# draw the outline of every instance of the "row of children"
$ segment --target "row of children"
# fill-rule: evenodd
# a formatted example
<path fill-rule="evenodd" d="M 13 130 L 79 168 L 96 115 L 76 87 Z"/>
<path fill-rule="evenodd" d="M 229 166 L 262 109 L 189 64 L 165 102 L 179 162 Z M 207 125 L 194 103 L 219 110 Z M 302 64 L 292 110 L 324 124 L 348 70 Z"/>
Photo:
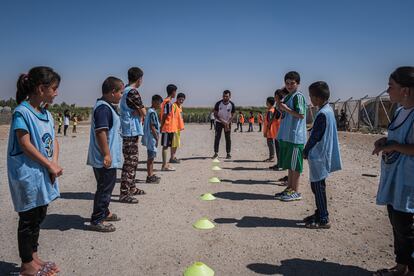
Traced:
<path fill-rule="evenodd" d="M 59 113 L 57 118 L 58 124 L 58 134 L 61 134 L 62 125 L 63 123 L 64 129 L 63 127 L 64 136 L 66 136 L 67 135 L 67 131 L 69 127 L 70 123 L 70 120 L 72 120 L 73 124 L 72 133 L 77 133 L 78 116 L 75 114 L 71 117 L 69 111 L 70 110 L 65 110 L 64 114 L 62 116 L 62 113 Z"/>
<path fill-rule="evenodd" d="M 262 132 L 263 119 L 263 115 L 262 112 L 259 111 L 257 114 L 256 121 L 255 118 L 255 117 L 252 111 L 250 111 L 250 115 L 247 120 L 248 120 L 248 131 L 246 132 L 253 132 L 254 130 L 253 125 L 254 127 L 255 120 L 256 122 L 257 121 L 259 128 L 258 132 Z M 234 132 L 241 131 L 239 132 L 243 132 L 243 126 L 245 122 L 246 121 L 245 116 L 242 111 L 239 111 L 238 115 L 236 117 L 236 127 L 234 130 Z"/>
<path fill-rule="evenodd" d="M 137 89 L 142 82 L 143 73 L 141 69 L 134 67 L 128 71 L 128 84 L 125 88 L 121 79 L 109 77 L 102 83 L 102 96 L 97 100 L 93 110 L 87 164 L 92 166 L 97 183 L 97 188 L 94 199 L 93 212 L 91 216 L 90 230 L 105 232 L 115 231 L 115 227 L 108 222 L 119 221 L 120 217 L 108 210 L 116 179 L 116 170 L 122 167 L 120 203 L 139 203 L 133 196 L 144 192 L 136 188 L 134 182 L 136 166 L 138 162 L 138 137 L 142 135 L 142 143 L 147 149 L 147 183 L 158 183 L 160 179 L 153 172 L 153 162 L 156 155 L 160 135 L 163 148 L 163 170 L 173 170 L 167 163 L 166 157 L 168 148 L 174 146 L 173 155 L 179 146 L 180 131 L 184 129 L 181 112 L 185 97 L 183 93 L 178 94 L 176 104 L 171 101 L 176 95 L 177 87 L 171 84 L 166 87 L 168 96 L 164 101 L 160 95 L 152 95 L 152 103 L 148 111 L 144 107 Z M 59 145 L 55 135 L 53 115 L 44 107 L 48 104 L 52 104 L 60 83 L 60 76 L 52 68 L 42 66 L 33 68 L 26 74 L 22 74 L 17 81 L 16 100 L 18 104 L 14 111 L 9 136 L 7 159 L 9 185 L 14 207 L 19 214 L 18 235 L 19 254 L 22 261 L 20 275 L 55 275 L 60 271 L 56 263 L 43 261 L 37 254 L 40 225 L 46 216 L 48 204 L 60 196 L 57 177 L 63 175 L 63 169 L 59 163 Z M 156 110 L 161 107 L 160 121 Z M 122 166 L 121 154 L 123 151 L 125 160 Z M 120 103 L 120 111 L 114 106 Z M 172 155 L 170 161 L 178 160 Z"/>

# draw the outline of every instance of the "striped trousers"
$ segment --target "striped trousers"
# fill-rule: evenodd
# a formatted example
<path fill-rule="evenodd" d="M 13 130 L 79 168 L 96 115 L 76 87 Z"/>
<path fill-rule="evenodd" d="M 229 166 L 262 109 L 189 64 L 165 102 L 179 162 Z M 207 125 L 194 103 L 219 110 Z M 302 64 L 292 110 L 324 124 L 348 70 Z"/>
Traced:
<path fill-rule="evenodd" d="M 321 222 L 328 222 L 329 220 L 329 214 L 327 208 L 326 190 L 326 186 L 325 179 L 323 179 L 323 180 L 315 182 L 311 182 L 311 188 L 315 198 L 316 207 L 317 207 L 315 214 L 317 219 Z"/>

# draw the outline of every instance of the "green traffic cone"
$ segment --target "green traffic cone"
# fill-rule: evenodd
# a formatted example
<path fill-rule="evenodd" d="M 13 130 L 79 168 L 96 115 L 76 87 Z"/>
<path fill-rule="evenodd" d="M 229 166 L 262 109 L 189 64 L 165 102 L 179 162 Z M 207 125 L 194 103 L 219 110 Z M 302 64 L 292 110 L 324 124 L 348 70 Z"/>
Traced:
<path fill-rule="evenodd" d="M 201 219 L 194 223 L 193 226 L 193 227 L 197 229 L 204 230 L 211 229 L 215 227 L 215 225 L 210 221 L 206 218 L 201 218 Z"/>
<path fill-rule="evenodd" d="M 209 180 L 210 183 L 220 183 L 221 182 L 219 178 L 217 177 L 211 177 Z"/>
<path fill-rule="evenodd" d="M 186 276 L 214 276 L 214 271 L 209 267 L 208 266 L 201 262 L 196 262 L 186 269 L 183 275 Z"/>
<path fill-rule="evenodd" d="M 216 197 L 210 193 L 207 193 L 200 196 L 201 201 L 202 200 L 207 201 L 211 201 L 216 199 Z"/>

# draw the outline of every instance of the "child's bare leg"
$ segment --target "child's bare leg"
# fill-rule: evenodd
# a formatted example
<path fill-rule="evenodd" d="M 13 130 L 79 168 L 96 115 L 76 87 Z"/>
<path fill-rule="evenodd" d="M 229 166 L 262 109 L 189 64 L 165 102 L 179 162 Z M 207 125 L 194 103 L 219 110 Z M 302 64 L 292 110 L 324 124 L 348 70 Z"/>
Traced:
<path fill-rule="evenodd" d="M 154 159 L 148 159 L 147 162 L 147 171 L 148 177 L 152 176 L 153 174 L 153 167 Z"/>
<path fill-rule="evenodd" d="M 292 186 L 292 170 L 290 169 L 288 169 L 288 179 L 287 184 L 288 182 L 287 186 L 288 188 L 293 189 Z"/>
<path fill-rule="evenodd" d="M 291 170 L 288 172 L 291 172 L 291 178 L 290 176 L 291 180 L 290 180 L 291 182 L 291 187 L 294 191 L 298 192 L 299 186 L 299 181 L 300 173 L 296 171 Z"/>
<path fill-rule="evenodd" d="M 175 159 L 176 151 L 177 151 L 177 147 L 171 147 L 171 158 L 172 160 Z"/>
<path fill-rule="evenodd" d="M 163 162 L 162 166 L 163 168 L 167 167 L 167 153 L 168 147 L 163 147 L 162 150 L 162 162 Z"/>

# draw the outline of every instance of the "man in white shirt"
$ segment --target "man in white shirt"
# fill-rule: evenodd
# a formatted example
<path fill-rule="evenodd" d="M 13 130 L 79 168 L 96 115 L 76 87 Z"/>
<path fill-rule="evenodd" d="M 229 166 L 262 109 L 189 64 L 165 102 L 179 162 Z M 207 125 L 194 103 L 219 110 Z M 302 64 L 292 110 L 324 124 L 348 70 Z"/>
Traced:
<path fill-rule="evenodd" d="M 214 110 L 215 124 L 215 134 L 214 149 L 214 153 L 213 158 L 218 158 L 219 146 L 222 130 L 224 129 L 225 138 L 226 142 L 226 153 L 227 151 L 226 159 L 231 159 L 231 136 L 230 138 L 231 130 L 231 123 L 233 119 L 235 112 L 235 107 L 234 102 L 230 101 L 231 93 L 228 89 L 223 92 L 223 99 L 219 101 L 215 104 Z"/>

